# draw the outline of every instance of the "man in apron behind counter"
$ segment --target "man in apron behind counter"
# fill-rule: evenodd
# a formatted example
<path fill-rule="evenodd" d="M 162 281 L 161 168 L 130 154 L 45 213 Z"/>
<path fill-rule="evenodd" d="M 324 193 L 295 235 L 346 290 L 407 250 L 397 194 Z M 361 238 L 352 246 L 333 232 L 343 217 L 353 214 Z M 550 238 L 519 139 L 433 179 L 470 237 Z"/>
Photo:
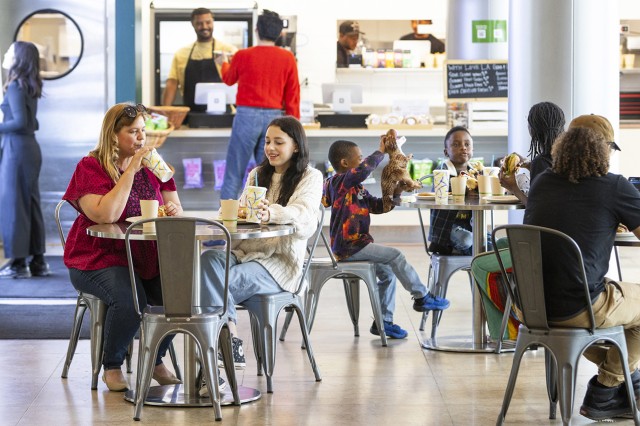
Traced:
<path fill-rule="evenodd" d="M 183 95 L 184 105 L 190 107 L 191 111 L 206 111 L 206 105 L 194 105 L 195 83 L 206 82 L 221 82 L 220 67 L 214 62 L 214 55 L 223 52 L 227 54 L 233 54 L 237 51 L 236 47 L 222 42 L 213 38 L 213 29 L 214 23 L 213 14 L 208 8 L 197 8 L 191 12 L 191 23 L 197 36 L 197 41 L 178 50 L 174 55 L 162 99 L 162 105 L 172 105 L 175 99 L 177 89 L 180 88 Z"/>

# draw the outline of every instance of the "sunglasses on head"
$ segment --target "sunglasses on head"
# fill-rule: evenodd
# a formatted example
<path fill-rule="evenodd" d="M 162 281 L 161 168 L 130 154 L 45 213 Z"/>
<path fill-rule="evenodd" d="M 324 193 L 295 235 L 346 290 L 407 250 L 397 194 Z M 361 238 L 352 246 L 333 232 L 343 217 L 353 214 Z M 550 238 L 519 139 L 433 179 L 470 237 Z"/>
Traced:
<path fill-rule="evenodd" d="M 134 106 L 136 107 L 129 105 L 125 106 L 123 110 L 123 111 L 126 116 L 130 118 L 134 118 L 140 113 L 148 114 L 148 110 L 147 109 L 143 104 L 139 103 Z"/>

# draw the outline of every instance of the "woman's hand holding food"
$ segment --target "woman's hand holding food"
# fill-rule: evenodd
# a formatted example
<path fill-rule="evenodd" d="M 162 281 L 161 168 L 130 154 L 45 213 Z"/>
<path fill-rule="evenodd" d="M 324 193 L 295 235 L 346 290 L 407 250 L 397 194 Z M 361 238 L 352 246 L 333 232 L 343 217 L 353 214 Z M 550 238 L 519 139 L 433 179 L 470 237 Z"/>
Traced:
<path fill-rule="evenodd" d="M 168 201 L 164 206 L 164 212 L 166 216 L 174 216 L 178 215 L 181 210 L 176 204 L 171 201 Z"/>

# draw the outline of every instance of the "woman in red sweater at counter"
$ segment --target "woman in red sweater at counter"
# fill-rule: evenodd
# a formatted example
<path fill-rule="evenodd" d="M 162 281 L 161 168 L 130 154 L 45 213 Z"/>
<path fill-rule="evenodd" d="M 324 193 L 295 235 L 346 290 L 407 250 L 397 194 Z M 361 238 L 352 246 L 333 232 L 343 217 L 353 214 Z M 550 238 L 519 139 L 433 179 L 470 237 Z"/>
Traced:
<path fill-rule="evenodd" d="M 258 45 L 237 52 L 230 63 L 226 62 L 226 58 L 223 54 L 217 60 L 222 62 L 222 80 L 228 85 L 239 84 L 236 99 L 237 111 L 233 122 L 231 136 L 226 159 L 226 167 L 220 199 L 237 199 L 246 169 L 252 154 L 259 165 L 264 158 L 264 141 L 267 127 L 272 120 L 282 115 L 282 109 L 288 115 L 299 118 L 300 90 L 296 60 L 292 53 L 275 45 L 275 40 L 279 37 L 283 27 L 283 22 L 277 13 L 265 9 L 257 21 Z"/>

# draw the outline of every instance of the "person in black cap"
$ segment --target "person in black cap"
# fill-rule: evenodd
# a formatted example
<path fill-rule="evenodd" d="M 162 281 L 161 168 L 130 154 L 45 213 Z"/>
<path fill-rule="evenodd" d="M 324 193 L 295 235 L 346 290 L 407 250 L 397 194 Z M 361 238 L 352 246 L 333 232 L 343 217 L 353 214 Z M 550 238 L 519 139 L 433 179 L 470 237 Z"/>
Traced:
<path fill-rule="evenodd" d="M 431 53 L 445 53 L 445 46 L 443 42 L 431 34 L 419 31 L 419 25 L 431 25 L 433 20 L 412 20 L 411 24 L 413 32 L 405 35 L 400 38 L 400 40 L 422 40 L 431 42 Z"/>
<path fill-rule="evenodd" d="M 349 20 L 342 23 L 339 28 L 339 37 L 337 43 L 337 59 L 336 64 L 338 68 L 347 68 L 349 65 L 349 56 L 354 49 L 355 49 L 359 39 L 360 34 L 365 34 L 360 31 L 358 22 Z"/>

